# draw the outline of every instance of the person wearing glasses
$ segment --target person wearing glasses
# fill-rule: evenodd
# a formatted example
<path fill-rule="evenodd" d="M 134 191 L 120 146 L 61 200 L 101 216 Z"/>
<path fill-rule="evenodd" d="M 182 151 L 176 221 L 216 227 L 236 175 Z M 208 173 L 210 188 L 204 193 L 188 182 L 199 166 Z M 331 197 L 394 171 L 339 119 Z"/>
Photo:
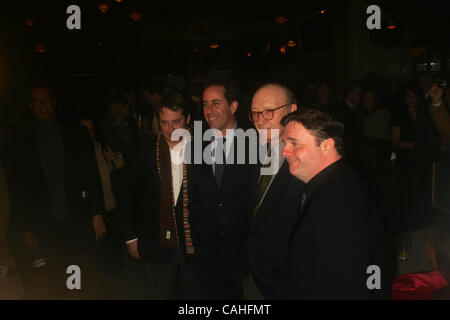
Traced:
<path fill-rule="evenodd" d="M 289 167 L 281 153 L 284 144 L 281 140 L 283 128 L 279 121 L 286 115 L 297 110 L 296 100 L 292 91 L 286 86 L 276 83 L 268 83 L 259 87 L 253 97 L 251 107 L 250 118 L 260 135 L 260 147 L 270 149 L 272 161 L 279 161 L 278 172 L 268 175 L 260 174 L 257 183 L 256 199 L 251 218 L 252 222 L 248 238 L 248 246 L 247 253 L 251 272 L 244 282 L 245 299 L 273 299 L 280 282 L 281 272 L 286 251 L 288 239 L 297 210 L 298 202 L 298 196 L 301 192 L 304 183 L 292 176 L 289 172 Z M 266 139 L 264 128 L 268 131 Z"/>

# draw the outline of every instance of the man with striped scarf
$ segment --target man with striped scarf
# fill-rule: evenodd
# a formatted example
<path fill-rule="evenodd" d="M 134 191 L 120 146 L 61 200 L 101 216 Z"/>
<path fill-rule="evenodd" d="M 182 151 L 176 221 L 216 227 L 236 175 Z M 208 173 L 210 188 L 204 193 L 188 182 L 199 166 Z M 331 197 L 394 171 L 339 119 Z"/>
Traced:
<path fill-rule="evenodd" d="M 188 202 L 188 184 L 191 178 L 189 166 L 183 161 L 187 141 L 189 137 L 185 136 L 175 140 L 172 134 L 176 129 L 187 129 L 190 118 L 190 103 L 179 93 L 174 91 L 167 94 L 161 101 L 158 108 L 158 115 L 161 131 L 156 138 L 143 141 L 136 149 L 130 166 L 129 181 L 129 195 L 125 211 L 126 223 L 126 228 L 125 232 L 128 251 L 133 258 L 144 260 L 144 271 L 147 288 L 148 298 L 153 299 L 193 299 L 198 298 L 198 286 L 196 272 L 189 258 L 195 253 L 190 233 Z"/>

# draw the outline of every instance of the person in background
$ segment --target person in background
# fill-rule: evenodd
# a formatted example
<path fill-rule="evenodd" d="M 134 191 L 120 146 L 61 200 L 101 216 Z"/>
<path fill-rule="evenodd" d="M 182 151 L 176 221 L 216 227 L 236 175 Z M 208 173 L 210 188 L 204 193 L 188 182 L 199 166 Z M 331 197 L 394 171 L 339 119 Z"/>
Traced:
<path fill-rule="evenodd" d="M 331 114 L 340 120 L 344 124 L 345 154 L 346 159 L 349 164 L 354 170 L 358 171 L 360 166 L 361 134 L 361 109 L 360 107 L 362 99 L 362 83 L 358 81 L 350 81 L 345 88 L 344 102 L 338 105 L 336 111 Z"/>
<path fill-rule="evenodd" d="M 432 85 L 433 79 L 433 77 L 428 73 L 424 72 L 419 75 L 418 82 L 421 91 L 419 94 L 420 99 L 426 104 L 426 105 L 430 103 L 431 99 L 429 93 L 429 91 Z"/>
<path fill-rule="evenodd" d="M 120 198 L 121 194 L 116 194 L 124 181 L 120 181 L 120 173 L 125 164 L 124 159 L 121 153 L 113 149 L 102 141 L 101 135 L 96 133 L 96 128 L 93 120 L 87 117 L 80 120 L 80 124 L 87 129 L 93 143 L 98 167 L 101 179 L 105 211 L 95 222 L 94 227 L 97 242 L 98 252 L 101 258 L 102 266 L 104 271 L 105 289 L 105 297 L 110 297 L 114 295 L 118 287 L 109 287 L 115 280 L 120 278 L 121 272 L 121 260 L 122 236 L 121 227 L 122 217 L 120 209 Z"/>
<path fill-rule="evenodd" d="M 317 103 L 314 107 L 316 109 L 323 111 L 333 113 L 337 111 L 334 108 L 332 93 L 332 87 L 330 82 L 324 81 L 322 81 L 318 83 L 317 87 L 317 91 L 316 95 Z"/>
<path fill-rule="evenodd" d="M 18 229 L 22 231 L 25 247 L 29 250 L 30 262 L 27 271 L 40 284 L 26 291 L 27 297 L 41 299 L 94 298 L 99 296 L 99 284 L 97 280 L 97 260 L 94 254 L 96 226 L 104 211 L 100 177 L 94 152 L 87 132 L 80 126 L 69 126 L 61 122 L 55 115 L 56 99 L 49 87 L 38 85 L 30 89 L 29 106 L 34 118 L 32 122 L 15 141 L 12 149 L 10 194 L 14 216 Z M 78 265 L 83 272 L 83 290 L 69 290 L 66 284 L 67 276 L 67 267 L 71 265 Z M 38 292 L 42 292 L 41 296 L 32 296 Z"/>
<path fill-rule="evenodd" d="M 398 191 L 396 196 L 396 200 L 399 206 L 399 227 L 403 227 L 402 225 L 424 217 L 429 207 L 428 200 L 429 191 L 428 187 L 429 171 L 431 171 L 431 164 L 436 155 L 438 148 L 438 137 L 430 116 L 420 99 L 420 89 L 412 87 L 407 87 L 404 91 L 404 102 L 396 111 L 393 116 L 392 125 L 392 142 L 395 153 L 395 175 Z"/>
<path fill-rule="evenodd" d="M 137 125 L 130 118 L 130 107 L 127 100 L 124 98 L 111 98 L 108 112 L 101 123 L 101 131 L 105 142 L 113 148 L 121 153 L 126 161 L 132 154 L 134 146 L 139 135 L 137 129 Z"/>
<path fill-rule="evenodd" d="M 448 107 L 444 98 L 444 91 L 445 87 L 441 85 L 441 81 L 437 82 L 433 82 L 429 91 L 430 101 L 428 108 L 429 112 L 433 120 L 435 127 L 440 135 L 442 135 L 441 144 L 441 149 L 450 152 L 450 113 Z"/>
<path fill-rule="evenodd" d="M 373 89 L 365 89 L 363 92 L 362 107 L 363 105 L 362 114 L 363 112 L 362 125 L 362 136 L 387 141 L 391 141 L 390 118 L 390 112 L 385 109 L 379 108 L 377 99 L 377 95 Z"/>
<path fill-rule="evenodd" d="M 166 91 L 166 84 L 163 80 L 159 79 L 148 79 L 143 82 L 142 87 L 142 91 L 145 103 L 145 107 L 151 111 L 152 116 L 151 119 L 151 129 L 155 137 L 159 134 L 160 131 L 157 110 L 160 102 Z M 146 113 L 150 114 L 150 112 Z"/>

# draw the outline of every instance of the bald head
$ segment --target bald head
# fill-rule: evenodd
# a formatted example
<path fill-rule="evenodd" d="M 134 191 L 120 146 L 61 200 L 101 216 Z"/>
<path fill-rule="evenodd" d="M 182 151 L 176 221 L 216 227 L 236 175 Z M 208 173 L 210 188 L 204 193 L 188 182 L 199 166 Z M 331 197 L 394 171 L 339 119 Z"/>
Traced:
<path fill-rule="evenodd" d="M 251 108 L 252 121 L 256 129 L 261 133 L 263 129 L 267 129 L 267 139 L 269 142 L 273 139 L 280 139 L 283 128 L 280 122 L 283 117 L 289 113 L 297 110 L 297 107 L 294 94 L 290 89 L 283 85 L 274 83 L 269 83 L 260 87 L 253 96 Z M 271 132 L 270 129 L 277 129 L 279 132 Z"/>

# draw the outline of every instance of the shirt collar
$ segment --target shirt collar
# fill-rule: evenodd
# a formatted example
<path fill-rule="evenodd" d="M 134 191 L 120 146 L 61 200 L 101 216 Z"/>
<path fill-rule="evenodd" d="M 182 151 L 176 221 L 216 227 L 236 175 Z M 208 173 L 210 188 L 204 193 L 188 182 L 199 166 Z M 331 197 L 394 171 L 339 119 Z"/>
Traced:
<path fill-rule="evenodd" d="M 333 163 L 321 171 L 315 176 L 305 185 L 304 190 L 305 195 L 306 194 L 307 198 L 310 198 L 313 194 L 320 186 L 324 184 L 328 177 L 339 168 L 345 164 L 345 162 L 343 159 L 339 159 L 339 160 Z"/>

